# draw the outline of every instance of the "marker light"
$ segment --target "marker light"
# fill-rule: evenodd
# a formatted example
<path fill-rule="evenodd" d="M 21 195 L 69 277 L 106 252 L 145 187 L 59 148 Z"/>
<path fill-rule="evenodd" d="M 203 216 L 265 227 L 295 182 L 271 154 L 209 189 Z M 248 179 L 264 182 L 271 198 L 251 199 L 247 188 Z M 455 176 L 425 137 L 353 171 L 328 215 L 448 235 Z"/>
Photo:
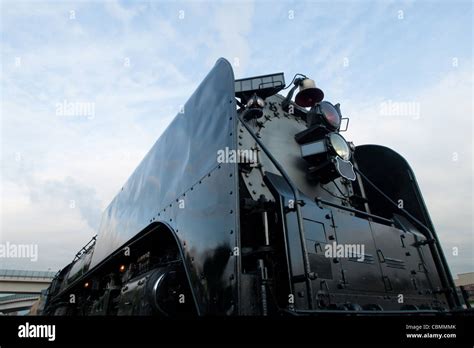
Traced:
<path fill-rule="evenodd" d="M 318 113 L 322 116 L 323 121 L 332 129 L 335 130 L 339 128 L 341 124 L 341 116 L 335 106 L 334 106 L 330 103 L 326 101 L 323 101 L 316 106 L 317 108 Z"/>

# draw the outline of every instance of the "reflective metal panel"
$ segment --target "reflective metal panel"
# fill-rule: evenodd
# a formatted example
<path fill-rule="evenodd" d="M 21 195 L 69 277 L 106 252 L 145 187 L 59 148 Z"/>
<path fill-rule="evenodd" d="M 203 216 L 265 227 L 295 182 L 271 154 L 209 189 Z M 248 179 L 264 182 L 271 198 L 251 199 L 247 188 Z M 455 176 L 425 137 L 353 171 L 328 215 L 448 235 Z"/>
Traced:
<path fill-rule="evenodd" d="M 92 268 L 142 230 L 156 218 L 158 213 L 197 183 L 217 166 L 217 151 L 226 147 L 235 148 L 235 125 L 234 78 L 232 68 L 226 60 L 220 59 L 184 106 L 184 113 L 178 114 L 154 145 L 103 214 L 91 266 Z M 233 182 L 228 182 L 229 188 L 222 188 L 213 194 L 226 193 L 232 189 Z M 225 196 L 229 200 L 236 198 Z M 180 214 L 186 214 L 185 208 Z M 211 210 L 208 217 L 212 218 Z"/>

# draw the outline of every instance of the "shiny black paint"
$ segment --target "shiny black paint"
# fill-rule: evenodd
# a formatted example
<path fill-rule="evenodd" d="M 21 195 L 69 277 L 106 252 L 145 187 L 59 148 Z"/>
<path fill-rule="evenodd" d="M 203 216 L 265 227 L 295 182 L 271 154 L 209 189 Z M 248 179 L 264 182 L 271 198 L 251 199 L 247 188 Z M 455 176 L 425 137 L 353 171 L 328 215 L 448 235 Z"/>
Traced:
<path fill-rule="evenodd" d="M 386 194 L 388 198 L 395 202 L 403 201 L 403 209 L 411 216 L 406 223 L 413 230 L 417 230 L 431 243 L 419 245 L 418 250 L 421 255 L 427 255 L 424 259 L 427 267 L 431 270 L 435 282 L 439 279 L 441 292 L 445 294 L 450 307 L 460 306 L 460 300 L 455 292 L 455 285 L 433 224 L 423 198 L 414 173 L 407 161 L 400 155 L 391 149 L 380 145 L 357 145 L 354 157 L 365 176 Z M 394 207 L 385 199 L 381 199 L 381 193 L 369 185 L 366 185 L 366 192 L 371 212 L 384 216 L 394 215 Z"/>
<path fill-rule="evenodd" d="M 226 312 L 230 314 L 236 311 L 238 271 L 237 258 L 231 253 L 238 244 L 238 214 L 237 167 L 235 163 L 217 163 L 217 151 L 226 148 L 235 149 L 235 130 L 236 126 L 233 71 L 229 63 L 221 58 L 184 106 L 184 113 L 177 115 L 146 156 L 103 214 L 90 269 L 98 265 L 150 224 L 158 222 L 166 223 L 179 241 L 188 275 L 195 294 L 200 313 Z"/>
<path fill-rule="evenodd" d="M 358 306 L 362 309 L 380 308 L 384 310 L 399 310 L 401 306 L 398 302 L 398 295 L 403 295 L 405 303 L 432 308 L 448 307 L 446 296 L 435 291 L 442 286 L 433 257 L 427 246 L 417 246 L 415 242 L 426 241 L 427 237 L 407 221 L 403 221 L 407 227 L 406 232 L 384 220 L 385 224 L 376 221 L 358 217 L 354 213 L 316 202 L 306 195 L 300 194 L 303 201 L 302 211 L 307 248 L 310 262 L 310 274 L 314 274 L 312 295 L 318 310 L 331 309 L 341 309 L 342 303 L 346 306 Z M 281 207 L 280 211 L 284 232 L 287 239 L 287 249 L 291 291 L 296 295 L 295 310 L 305 310 L 308 305 L 306 298 L 310 295 L 304 290 L 304 271 L 302 267 L 302 252 L 298 238 L 298 231 L 294 211 L 288 208 L 288 203 L 293 197 L 284 180 L 275 174 L 267 173 L 267 184 L 271 188 Z M 365 246 L 363 262 L 345 258 L 328 258 L 325 254 L 325 247 L 331 243 L 343 244 L 357 244 Z"/>
<path fill-rule="evenodd" d="M 276 295 L 278 304 L 272 303 L 272 309 L 294 312 L 336 310 L 401 310 L 396 296 L 402 292 L 411 306 L 421 305 L 431 308 L 448 308 L 445 295 L 439 290 L 450 286 L 451 277 L 439 248 L 424 244 L 433 237 L 417 224 L 396 211 L 370 187 L 366 187 L 369 207 L 350 204 L 306 176 L 307 167 L 293 136 L 307 127 L 300 115 L 288 115 L 281 110 L 282 96 L 268 97 L 264 125 L 237 119 L 234 97 L 234 76 L 229 63 L 221 58 L 186 104 L 183 113 L 178 115 L 155 144 L 104 213 L 95 247 L 61 271 L 59 302 L 72 288 L 78 289 L 86 279 L 100 278 L 122 262 L 127 263 L 122 248 L 131 246 L 138 256 L 158 245 L 177 245 L 177 258 L 182 260 L 197 314 L 266 314 L 267 295 Z M 358 146 L 354 158 L 355 164 L 394 200 L 403 199 L 411 213 L 435 233 L 412 172 L 404 160 L 392 150 L 375 146 Z M 272 218 L 270 234 L 272 243 L 263 246 L 255 243 L 263 232 L 241 200 L 243 196 L 255 202 L 263 195 L 269 202 L 265 209 Z M 262 152 L 259 165 L 247 169 L 234 163 L 217 163 L 217 150 L 237 149 L 237 145 L 245 150 L 257 144 Z M 148 310 L 147 301 L 137 300 L 133 311 L 127 308 L 129 299 L 141 297 L 140 281 L 149 282 L 144 274 L 121 285 L 123 293 L 118 314 L 142 314 Z M 334 242 L 341 244 L 360 244 L 366 246 L 364 262 L 324 256 L 325 247 Z M 272 277 L 267 288 L 262 290 L 262 279 L 253 267 L 256 260 L 263 263 Z M 347 195 L 352 195 L 353 184 L 346 184 Z M 288 295 L 295 296 L 294 305 L 287 302 Z M 241 254 L 241 244 L 245 244 L 246 255 Z M 150 235 L 170 238 L 153 239 Z M 257 251 L 259 260 L 251 255 Z M 374 166 L 378 161 L 384 166 Z"/>

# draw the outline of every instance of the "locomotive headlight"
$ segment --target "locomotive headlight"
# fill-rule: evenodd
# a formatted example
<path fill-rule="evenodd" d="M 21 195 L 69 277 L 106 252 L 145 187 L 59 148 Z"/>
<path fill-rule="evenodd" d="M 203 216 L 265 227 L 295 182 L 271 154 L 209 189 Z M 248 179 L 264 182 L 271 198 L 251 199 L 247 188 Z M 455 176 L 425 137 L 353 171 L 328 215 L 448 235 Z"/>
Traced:
<path fill-rule="evenodd" d="M 331 133 L 324 138 L 318 141 L 313 142 L 304 144 L 301 145 L 301 151 L 302 157 L 307 158 L 312 158 L 315 156 L 323 155 L 327 156 L 328 155 L 333 157 L 338 156 L 345 161 L 349 160 L 351 155 L 351 151 L 349 145 L 346 141 L 340 134 L 336 133 Z"/>
<path fill-rule="evenodd" d="M 301 145 L 301 155 L 309 163 L 309 174 L 319 179 L 322 183 L 326 183 L 338 177 L 342 177 L 352 181 L 356 179 L 352 164 L 349 160 L 351 156 L 351 148 L 344 138 L 340 134 L 332 132 L 326 135 L 321 139 L 317 141 L 306 143 Z"/>
<path fill-rule="evenodd" d="M 349 160 L 350 156 L 350 149 L 348 144 L 346 141 L 340 134 L 336 133 L 331 133 L 329 137 L 328 142 L 333 151 L 340 157 L 345 160 Z"/>

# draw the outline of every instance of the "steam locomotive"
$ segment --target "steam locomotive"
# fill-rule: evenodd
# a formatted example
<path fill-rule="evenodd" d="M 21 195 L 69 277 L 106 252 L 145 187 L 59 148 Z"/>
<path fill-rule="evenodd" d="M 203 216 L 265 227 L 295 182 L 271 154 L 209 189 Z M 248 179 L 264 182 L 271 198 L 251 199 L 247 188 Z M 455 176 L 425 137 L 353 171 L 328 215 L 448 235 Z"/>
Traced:
<path fill-rule="evenodd" d="M 149 315 L 172 316 L 201 315 L 315 315 L 323 313 L 370 315 L 385 313 L 404 313 L 409 314 L 450 312 L 462 307 L 450 272 L 414 174 L 405 160 L 393 150 L 379 145 L 356 146 L 341 135 L 347 128 L 349 119 L 342 117 L 340 105 L 325 101 L 323 91 L 307 76 L 298 73 L 287 86 L 283 73 L 235 80 L 231 65 L 224 59 L 219 59 L 180 112 L 160 137 L 104 212 L 97 236 L 79 251 L 71 263 L 59 271 L 46 293 L 41 313 L 47 315 Z M 290 87 L 286 97 L 278 93 Z"/>

